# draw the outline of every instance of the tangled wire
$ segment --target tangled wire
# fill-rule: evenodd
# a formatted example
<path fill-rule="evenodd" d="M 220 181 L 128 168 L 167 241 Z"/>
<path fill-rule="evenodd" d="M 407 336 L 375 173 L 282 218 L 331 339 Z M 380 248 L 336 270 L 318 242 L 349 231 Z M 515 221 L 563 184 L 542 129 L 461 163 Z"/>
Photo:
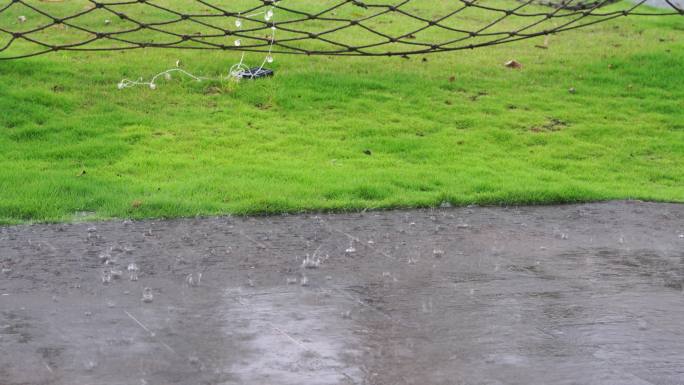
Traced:
<path fill-rule="evenodd" d="M 56 51 L 104 51 L 146 48 L 173 48 L 203 50 L 225 50 L 271 54 L 340 55 L 366 56 L 423 54 L 468 49 L 507 43 L 584 27 L 629 15 L 684 15 L 684 9 L 672 0 L 664 0 L 670 8 L 666 10 L 655 10 L 644 6 L 645 0 L 640 0 L 633 4 L 609 5 L 616 0 L 561 0 L 557 2 L 541 0 L 337 0 L 190 0 L 186 1 L 162 0 L 121 0 L 108 2 L 92 0 L 0 0 L 0 59 L 12 59 L 34 56 Z"/>

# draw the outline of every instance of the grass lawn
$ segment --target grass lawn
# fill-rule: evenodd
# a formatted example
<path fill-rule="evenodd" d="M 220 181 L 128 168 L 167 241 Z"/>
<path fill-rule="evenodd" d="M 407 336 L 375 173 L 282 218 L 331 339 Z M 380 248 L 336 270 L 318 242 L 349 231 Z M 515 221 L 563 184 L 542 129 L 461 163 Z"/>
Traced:
<path fill-rule="evenodd" d="M 455 204 L 540 204 L 629 198 L 684 202 L 684 17 L 627 17 L 550 37 L 548 50 L 534 47 L 544 41 L 542 37 L 494 47 L 407 59 L 395 58 L 343 58 L 276 55 L 274 78 L 256 81 L 197 82 L 177 77 L 159 82 L 157 90 L 142 87 L 118 91 L 116 84 L 123 78 L 149 77 L 181 60 L 187 70 L 204 76 L 218 76 L 239 60 L 239 53 L 163 50 L 93 53 L 57 53 L 24 60 L 0 62 L 0 224 L 111 218 L 171 217 L 218 214 L 242 214 L 400 207 L 434 206 L 446 201 Z M 502 64 L 513 58 L 525 66 L 520 70 L 506 68 Z M 264 55 L 248 53 L 247 59 L 258 63 Z"/>

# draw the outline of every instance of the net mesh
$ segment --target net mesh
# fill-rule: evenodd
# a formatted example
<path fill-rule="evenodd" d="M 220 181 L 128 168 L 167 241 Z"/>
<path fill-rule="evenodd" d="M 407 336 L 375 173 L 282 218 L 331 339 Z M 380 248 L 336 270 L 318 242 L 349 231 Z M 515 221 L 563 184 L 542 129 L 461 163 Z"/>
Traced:
<path fill-rule="evenodd" d="M 288 0 L 219 0 L 131 0 L 127 1 L 61 0 L 0 0 L 0 59 L 13 59 L 38 55 L 59 50 L 82 51 L 152 48 L 207 49 L 314 55 L 361 55 L 366 56 L 423 54 L 475 48 L 506 43 L 583 27 L 630 15 L 683 15 L 684 7 L 676 0 L 662 0 L 666 9 L 656 9 L 644 6 L 644 2 L 611 4 L 616 0 L 563 0 L 558 2 L 541 0 Z"/>

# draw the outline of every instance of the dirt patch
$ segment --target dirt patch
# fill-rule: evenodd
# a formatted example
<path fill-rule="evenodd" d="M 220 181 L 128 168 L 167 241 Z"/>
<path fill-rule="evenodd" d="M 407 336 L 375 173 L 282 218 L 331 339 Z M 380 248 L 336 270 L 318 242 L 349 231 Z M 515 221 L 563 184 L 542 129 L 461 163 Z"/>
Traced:
<path fill-rule="evenodd" d="M 535 126 L 529 129 L 530 131 L 539 133 L 542 132 L 555 132 L 559 131 L 568 126 L 568 123 L 559 119 L 553 118 L 546 123 L 540 126 Z"/>

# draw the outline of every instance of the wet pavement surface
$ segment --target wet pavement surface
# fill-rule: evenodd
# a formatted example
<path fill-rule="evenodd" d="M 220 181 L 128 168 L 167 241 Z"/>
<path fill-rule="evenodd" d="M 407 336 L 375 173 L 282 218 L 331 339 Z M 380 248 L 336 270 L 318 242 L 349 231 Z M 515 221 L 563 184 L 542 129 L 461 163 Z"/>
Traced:
<path fill-rule="evenodd" d="M 492 208 L 453 208 L 332 215 L 306 215 L 250 218 L 217 218 L 0 227 L 0 385 L 31 384 L 163 384 L 387 384 L 639 384 L 684 385 L 684 205 L 631 202 L 606 203 L 549 207 Z"/>
<path fill-rule="evenodd" d="M 671 11 L 682 9 L 684 9 L 684 0 L 645 0 L 644 4 L 659 8 L 665 9 Z M 642 0 L 632 0 L 632 2 L 636 4 L 640 4 Z"/>

